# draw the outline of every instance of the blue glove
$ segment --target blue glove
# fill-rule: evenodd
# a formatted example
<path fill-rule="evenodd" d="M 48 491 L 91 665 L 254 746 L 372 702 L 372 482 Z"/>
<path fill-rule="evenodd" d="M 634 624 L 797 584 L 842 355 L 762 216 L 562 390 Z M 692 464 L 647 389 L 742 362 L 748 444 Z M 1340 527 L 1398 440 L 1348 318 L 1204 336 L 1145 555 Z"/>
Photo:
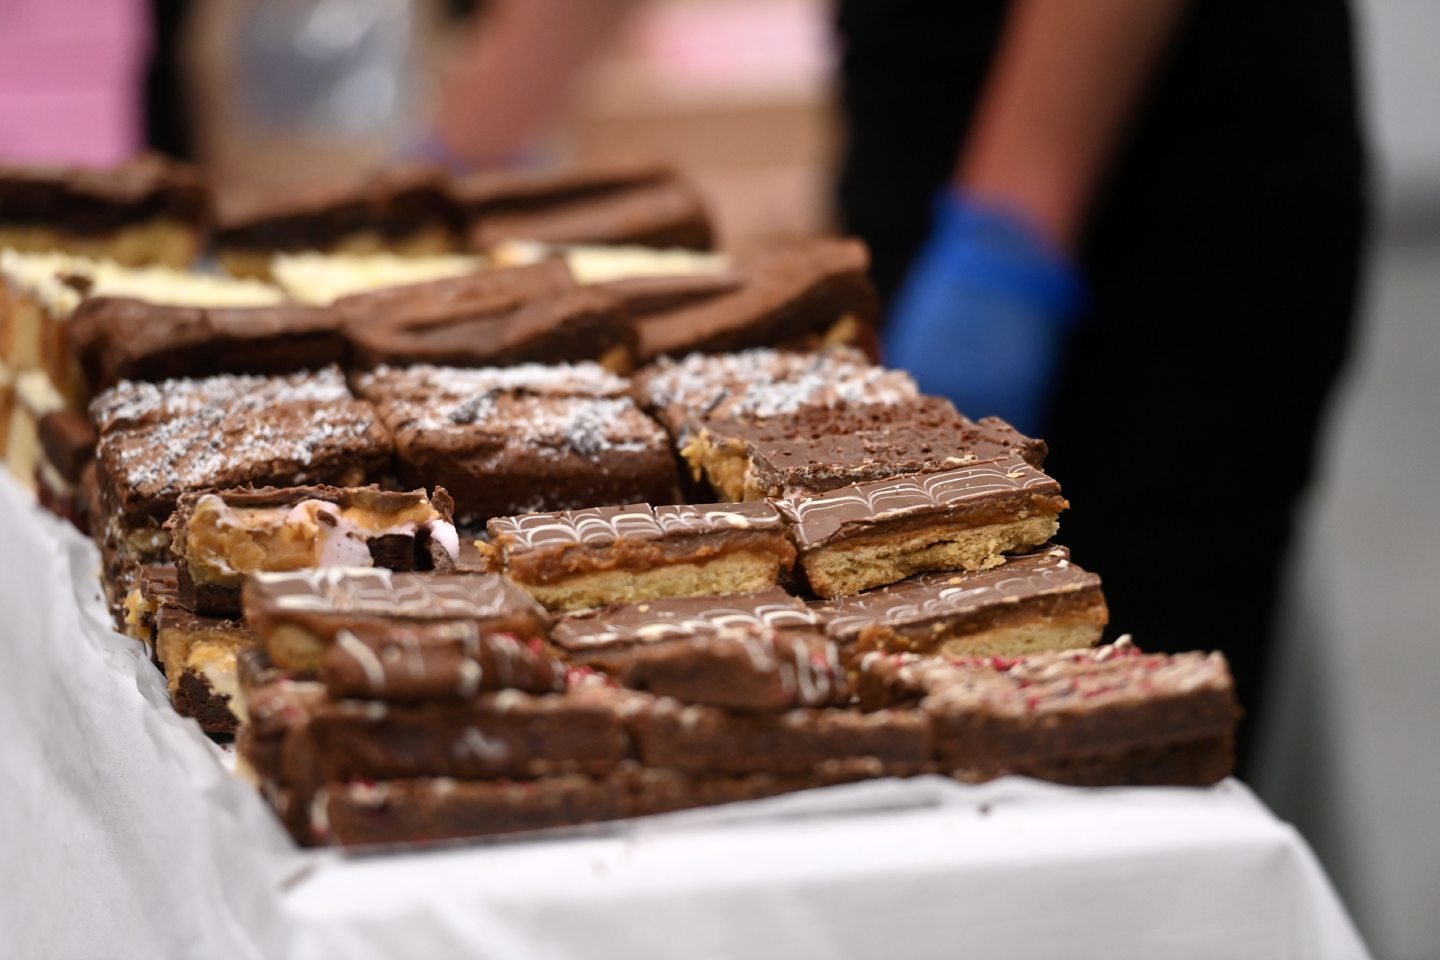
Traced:
<path fill-rule="evenodd" d="M 997 414 L 1032 436 L 1043 432 L 1068 335 L 1078 321 L 1085 298 L 1083 281 L 1073 264 L 1021 219 L 1003 209 L 987 206 L 947 190 L 937 201 L 935 222 L 929 239 L 910 268 L 892 310 L 884 339 L 886 363 L 910 371 L 923 391 L 948 397 L 971 418 Z"/>

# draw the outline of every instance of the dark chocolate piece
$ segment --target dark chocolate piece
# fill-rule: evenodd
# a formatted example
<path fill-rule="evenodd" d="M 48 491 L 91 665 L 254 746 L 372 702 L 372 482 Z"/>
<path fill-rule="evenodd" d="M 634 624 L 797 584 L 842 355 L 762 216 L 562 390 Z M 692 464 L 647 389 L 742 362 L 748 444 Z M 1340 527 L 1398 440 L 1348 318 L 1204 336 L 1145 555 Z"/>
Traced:
<path fill-rule="evenodd" d="M 276 664 L 286 669 L 316 669 L 324 662 L 330 647 L 366 624 L 472 622 L 483 632 L 511 634 L 525 641 L 545 634 L 549 620 L 543 609 L 519 586 L 495 574 L 463 575 L 396 573 L 383 569 L 321 568 L 293 573 L 261 573 L 248 578 L 242 593 L 245 618 L 265 643 Z"/>
<path fill-rule="evenodd" d="M 324 308 L 289 305 L 258 307 L 201 307 L 155 304 L 132 298 L 101 296 L 82 301 L 67 324 L 72 349 L 80 360 L 92 389 L 105 389 L 122 380 L 160 380 L 181 376 L 196 377 L 227 373 L 271 374 L 318 368 L 346 361 L 347 351 L 339 314 Z"/>
<path fill-rule="evenodd" d="M 396 439 L 402 481 L 419 486 L 444 485 L 456 499 L 456 522 L 465 527 L 497 516 L 640 501 L 671 503 L 678 497 L 678 477 L 665 433 L 626 396 L 603 394 L 624 389 L 624 382 L 602 374 L 594 364 L 570 367 L 461 370 L 453 368 L 417 367 L 404 371 L 384 370 L 362 381 L 362 390 L 371 397 Z"/>
<path fill-rule="evenodd" d="M 1218 653 L 1144 654 L 1127 641 L 1091 650 L 1073 650 L 1016 658 L 957 659 L 871 653 L 861 660 L 860 693 L 862 706 L 872 708 L 914 703 L 931 721 L 941 768 L 974 779 L 1010 773 L 1028 773 L 1067 763 L 1090 763 L 1096 758 L 1187 743 L 1231 738 L 1238 715 L 1231 678 L 1224 657 Z"/>
<path fill-rule="evenodd" d="M 857 241 L 818 240 L 756 255 L 738 262 L 737 271 L 745 280 L 738 291 L 677 310 L 641 317 L 637 322 L 637 352 L 641 360 L 696 351 L 713 352 L 820 340 L 846 317 L 862 325 L 873 322 L 878 314 L 878 302 L 868 274 L 869 252 Z"/>

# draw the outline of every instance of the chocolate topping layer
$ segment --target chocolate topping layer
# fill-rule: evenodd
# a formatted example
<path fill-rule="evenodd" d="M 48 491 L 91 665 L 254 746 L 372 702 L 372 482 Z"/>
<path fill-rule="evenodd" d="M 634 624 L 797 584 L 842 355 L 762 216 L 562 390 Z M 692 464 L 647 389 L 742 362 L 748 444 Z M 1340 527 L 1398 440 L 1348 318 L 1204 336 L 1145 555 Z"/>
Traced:
<path fill-rule="evenodd" d="M 677 499 L 677 473 L 665 433 L 622 392 L 627 384 L 591 365 L 461 371 L 450 368 L 412 368 L 407 371 L 386 371 L 362 380 L 361 389 L 372 398 L 397 441 L 402 479 L 419 485 L 443 485 L 455 496 L 457 521 L 463 526 L 510 514 L 640 501 L 667 503 Z"/>
<path fill-rule="evenodd" d="M 469 234 L 472 247 L 483 250 L 510 239 L 524 239 L 555 243 L 628 243 L 708 249 L 713 239 L 707 216 L 694 191 L 669 168 L 648 164 L 610 164 L 550 171 L 525 171 L 476 174 L 458 181 L 451 186 L 452 195 L 470 221 Z"/>
<path fill-rule="evenodd" d="M 1017 455 L 1038 468 L 1047 452 L 1044 442 L 1026 437 L 997 417 L 975 422 L 963 416 L 945 398 L 924 396 L 883 404 L 833 408 L 811 406 L 761 419 L 705 417 L 699 425 L 710 444 L 743 451 L 749 462 L 745 480 L 761 494 L 772 497 L 805 497 L 853 483 L 906 474 L 929 473 L 975 462 Z"/>
<path fill-rule="evenodd" d="M 1058 511 L 1063 505 L 1059 484 L 1018 457 L 990 460 L 931 474 L 892 478 L 847 486 L 807 499 L 777 501 L 777 505 L 791 523 L 791 532 L 802 552 L 886 527 L 1000 501 L 1019 499 L 1037 501 Z"/>
<path fill-rule="evenodd" d="M 878 314 L 878 303 L 868 275 L 868 251 L 857 241 L 818 240 L 755 256 L 737 265 L 744 282 L 736 292 L 671 312 L 644 317 L 637 320 L 638 354 L 643 359 L 701 351 L 722 351 L 795 342 L 823 334 L 846 315 L 870 323 Z"/>
<path fill-rule="evenodd" d="M 211 308 L 153 304 L 134 299 L 102 296 L 81 301 L 68 324 L 70 342 L 92 386 L 100 390 L 124 379 L 158 380 L 179 376 L 202 376 L 224 373 L 278 373 L 323 367 L 345 361 L 348 352 L 338 315 L 327 309 L 297 306 Z"/>
<path fill-rule="evenodd" d="M 0 169 L 0 223 L 20 225 L 51 226 L 86 234 L 100 234 L 162 216 L 199 226 L 206 217 L 208 199 L 196 169 L 147 153 L 113 168 L 13 166 Z"/>
<path fill-rule="evenodd" d="M 779 531 L 784 527 L 779 511 L 769 503 L 674 505 L 655 507 L 648 504 L 633 504 L 621 507 L 604 507 L 496 518 L 489 521 L 487 530 L 492 544 L 512 556 L 523 552 L 575 546 L 591 548 L 612 546 L 623 540 L 651 541 L 680 536 L 699 536 L 728 530 Z"/>
<path fill-rule="evenodd" d="M 472 301 L 454 306 L 420 300 L 380 313 L 358 313 L 353 305 L 339 307 L 347 313 L 346 332 L 355 346 L 356 360 L 362 366 L 407 363 L 431 363 L 498 366 L 539 361 L 562 362 L 598 359 L 616 350 L 629 350 L 634 333 L 619 303 L 594 290 L 575 288 L 530 302 L 496 298 L 487 302 Z"/>
<path fill-rule="evenodd" d="M 454 229 L 458 218 L 446 193 L 445 175 L 437 169 L 413 165 L 387 169 L 354 181 L 327 187 L 312 186 L 302 193 L 272 190 L 220 194 L 217 206 L 217 243 L 222 247 L 283 250 L 302 250 L 324 248 L 349 235 L 368 230 L 389 238 L 401 238 L 426 227 L 437 226 Z"/>
<path fill-rule="evenodd" d="M 837 347 L 815 352 L 778 351 L 768 348 L 717 354 L 693 353 L 678 361 L 663 356 L 634 375 L 635 396 L 676 435 L 689 421 L 702 418 L 764 418 L 816 407 L 896 403 L 918 396 L 918 389 L 908 374 L 873 365 L 856 349 Z"/>
<path fill-rule="evenodd" d="M 866 627 L 879 624 L 898 630 L 924 629 L 934 624 L 982 616 L 989 612 L 1007 612 L 1019 604 L 1062 595 L 1099 593 L 1101 579 L 1070 562 L 1067 548 L 1053 546 L 1029 554 L 1007 558 L 1001 566 L 985 570 L 922 574 L 882 588 L 831 601 L 821 607 L 828 620 L 828 633 L 842 643 L 852 643 Z"/>
<path fill-rule="evenodd" d="M 800 601 L 777 588 L 753 593 L 713 597 L 670 598 L 635 604 L 615 605 L 598 610 L 564 617 L 556 623 L 551 635 L 552 641 L 572 656 L 583 659 L 587 653 L 601 653 L 614 648 L 710 634 L 727 627 L 750 627 L 775 631 L 816 629 L 826 620 L 822 612 L 808 608 Z"/>
<path fill-rule="evenodd" d="M 246 618 L 267 623 L 276 618 L 311 620 L 341 630 L 348 618 L 411 621 L 473 621 L 483 624 L 493 621 L 522 621 L 527 627 L 518 631 L 528 636 L 542 635 L 549 618 L 524 590 L 506 578 L 494 574 L 458 575 L 395 573 L 383 568 L 318 568 L 290 573 L 261 573 L 248 578 L 243 592 Z"/>

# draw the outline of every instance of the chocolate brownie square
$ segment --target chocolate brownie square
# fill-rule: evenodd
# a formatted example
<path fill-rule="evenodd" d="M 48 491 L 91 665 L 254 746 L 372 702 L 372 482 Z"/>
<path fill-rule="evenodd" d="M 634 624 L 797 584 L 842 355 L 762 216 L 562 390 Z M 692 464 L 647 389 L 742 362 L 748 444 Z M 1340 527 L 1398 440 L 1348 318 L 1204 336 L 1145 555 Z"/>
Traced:
<path fill-rule="evenodd" d="M 419 486 L 444 486 L 455 498 L 457 523 L 466 528 L 497 516 L 639 502 L 672 503 L 678 498 L 678 475 L 665 432 L 624 393 L 627 384 L 593 364 L 465 369 L 419 366 L 401 370 L 384 368 L 360 379 L 361 390 L 372 399 L 396 440 L 402 481 Z"/>

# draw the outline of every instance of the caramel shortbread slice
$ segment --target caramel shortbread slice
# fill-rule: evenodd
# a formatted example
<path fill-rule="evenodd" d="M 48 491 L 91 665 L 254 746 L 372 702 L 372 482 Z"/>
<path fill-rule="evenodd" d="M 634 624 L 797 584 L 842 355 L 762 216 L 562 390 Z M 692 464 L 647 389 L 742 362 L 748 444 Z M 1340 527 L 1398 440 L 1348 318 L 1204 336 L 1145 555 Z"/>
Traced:
<path fill-rule="evenodd" d="M 799 550 L 800 562 L 815 593 L 832 599 L 892 583 L 921 572 L 959 569 L 980 570 L 1001 564 L 1006 553 L 1043 544 L 1058 531 L 1058 515 L 1067 506 L 1057 482 L 1018 457 L 984 461 L 934 473 L 855 484 L 809 498 L 777 501 Z"/>
<path fill-rule="evenodd" d="M 506 633 L 524 640 L 544 637 L 550 620 L 541 607 L 522 589 L 506 577 L 490 574 L 395 573 L 385 568 L 351 568 L 329 567 L 289 573 L 256 573 L 247 578 L 241 597 L 246 620 L 265 645 L 275 664 L 285 670 L 320 670 L 333 646 L 347 647 L 357 659 L 370 662 L 357 631 L 397 624 L 473 623 L 482 633 Z"/>
<path fill-rule="evenodd" d="M 920 574 L 894 584 L 822 604 L 828 631 L 852 660 L 872 650 L 956 656 L 1015 656 L 1050 650 L 1090 647 L 1098 643 L 1109 617 L 1099 577 L 1070 562 L 1068 549 L 1053 545 L 1030 554 L 1008 557 L 1001 565 L 985 570 Z"/>
<path fill-rule="evenodd" d="M 1084 784 L 1211 783 L 1230 773 L 1233 730 L 1239 714 L 1227 662 L 1220 653 L 1149 654 L 1124 638 L 1115 644 L 1088 650 L 1059 651 L 1018 658 L 949 658 L 872 652 L 861 660 L 859 682 L 861 705 L 867 709 L 914 705 L 931 721 L 941 769 L 965 779 L 978 780 L 1013 773 Z"/>
<path fill-rule="evenodd" d="M 493 568 L 505 572 L 552 610 L 571 610 L 664 597 L 738 593 L 772 587 L 794 564 L 795 552 L 786 535 L 780 513 L 771 504 L 651 506 L 647 503 L 495 518 L 487 526 Z"/>
<path fill-rule="evenodd" d="M 326 566 L 361 567 L 373 565 L 399 571 L 452 569 L 459 553 L 458 537 L 451 521 L 452 507 L 448 494 L 438 487 L 432 499 L 422 490 L 407 492 L 383 491 L 376 487 L 341 488 L 322 486 L 221 490 L 182 494 L 175 514 L 167 523 L 177 567 L 181 602 L 195 612 L 216 615 L 239 615 L 240 591 L 246 575 L 260 571 L 279 572 Z"/>
<path fill-rule="evenodd" d="M 975 423 L 957 412 L 949 400 L 938 397 L 914 397 L 889 403 L 866 404 L 862 393 L 859 404 L 834 407 L 816 405 L 759 418 L 737 410 L 730 416 L 725 409 L 694 421 L 682 452 L 697 480 L 703 477 L 720 496 L 730 500 L 812 496 L 850 484 L 906 474 L 927 473 L 1013 454 L 1038 467 L 1047 453 L 1045 442 L 1024 436 L 1002 420 L 990 417 Z"/>

